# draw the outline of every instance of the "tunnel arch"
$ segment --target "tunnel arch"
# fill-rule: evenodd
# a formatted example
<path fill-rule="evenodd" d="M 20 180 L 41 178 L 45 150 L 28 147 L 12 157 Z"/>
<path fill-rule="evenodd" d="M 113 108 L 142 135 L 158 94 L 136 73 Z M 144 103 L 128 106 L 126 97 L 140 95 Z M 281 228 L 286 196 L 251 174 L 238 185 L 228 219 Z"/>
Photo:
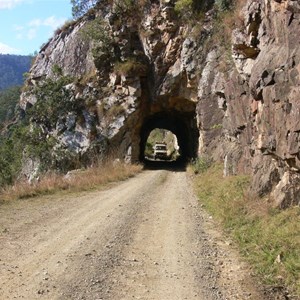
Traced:
<path fill-rule="evenodd" d="M 197 124 L 196 120 L 195 111 L 189 112 L 185 112 L 174 110 L 170 110 L 166 111 L 161 111 L 153 114 L 145 118 L 143 125 L 140 132 L 140 150 L 139 161 L 145 161 L 144 153 L 148 137 L 152 130 L 159 128 L 168 130 L 172 132 L 177 138 L 178 143 L 180 150 L 180 158 L 186 161 L 197 156 L 199 132 L 197 128 Z"/>

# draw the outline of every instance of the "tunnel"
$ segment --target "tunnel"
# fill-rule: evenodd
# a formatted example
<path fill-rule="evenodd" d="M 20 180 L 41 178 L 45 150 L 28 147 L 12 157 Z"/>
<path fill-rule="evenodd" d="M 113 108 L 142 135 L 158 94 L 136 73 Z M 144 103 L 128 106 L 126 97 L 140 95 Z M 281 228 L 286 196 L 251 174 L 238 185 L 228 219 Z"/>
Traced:
<path fill-rule="evenodd" d="M 164 111 L 158 112 L 146 118 L 141 129 L 140 136 L 140 154 L 139 161 L 145 161 L 144 153 L 148 137 L 151 131 L 157 128 L 168 130 L 172 132 L 177 138 L 180 151 L 180 161 L 187 161 L 197 156 L 199 132 L 197 128 L 197 124 L 196 120 L 195 111 L 185 112 L 174 110 Z"/>

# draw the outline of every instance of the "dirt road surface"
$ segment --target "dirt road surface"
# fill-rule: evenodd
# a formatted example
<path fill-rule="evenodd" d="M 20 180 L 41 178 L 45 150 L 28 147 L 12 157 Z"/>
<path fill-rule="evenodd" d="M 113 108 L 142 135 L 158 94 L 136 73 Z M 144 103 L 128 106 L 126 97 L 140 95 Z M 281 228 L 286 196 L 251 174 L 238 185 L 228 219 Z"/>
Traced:
<path fill-rule="evenodd" d="M 185 172 L 161 170 L 148 170 L 129 180 L 116 184 L 105 190 L 86 193 L 58 196 L 51 196 L 28 200 L 15 201 L 0 205 L 0 299 L 101 299 L 105 300 L 138 299 L 156 300 L 197 299 L 205 300 L 216 299 L 266 299 L 253 282 L 248 267 L 240 261 L 236 252 L 227 240 L 216 228 L 212 219 L 202 210 L 193 194 Z"/>

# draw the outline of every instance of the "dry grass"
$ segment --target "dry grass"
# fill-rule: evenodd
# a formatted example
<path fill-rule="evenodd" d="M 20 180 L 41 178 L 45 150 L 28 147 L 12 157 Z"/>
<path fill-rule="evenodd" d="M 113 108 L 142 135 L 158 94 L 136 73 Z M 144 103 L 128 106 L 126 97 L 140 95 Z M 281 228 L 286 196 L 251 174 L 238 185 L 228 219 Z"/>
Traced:
<path fill-rule="evenodd" d="M 254 196 L 249 193 L 249 177 L 245 176 L 235 176 L 223 177 L 221 165 L 216 165 L 205 170 L 195 177 L 195 182 L 196 190 L 200 200 L 208 211 L 223 225 L 227 233 L 233 237 L 239 246 L 242 254 L 249 261 L 265 283 L 274 286 L 286 286 L 298 296 L 300 295 L 300 207 L 294 207 L 284 210 L 278 210 L 273 208 L 271 203 L 266 199 L 262 199 Z"/>
<path fill-rule="evenodd" d="M 0 194 L 0 199 L 5 201 L 26 198 L 47 194 L 52 194 L 59 191 L 66 190 L 71 192 L 76 191 L 82 191 L 94 189 L 110 183 L 127 179 L 133 176 L 142 170 L 142 166 L 127 164 L 119 162 L 116 163 L 112 162 L 107 162 L 100 165 L 83 170 L 72 171 L 68 176 L 61 175 L 53 173 L 44 176 L 34 183 L 22 182 L 18 182 L 13 185 L 3 189 Z"/>
<path fill-rule="evenodd" d="M 121 62 L 117 62 L 114 67 L 114 71 L 116 74 L 123 75 L 144 75 L 147 71 L 147 66 L 133 57 L 131 57 L 126 60 L 127 61 Z"/>
<path fill-rule="evenodd" d="M 232 33 L 234 29 L 239 28 L 241 31 L 244 27 L 244 17 L 242 14 L 242 9 L 246 4 L 247 0 L 237 0 L 233 2 L 232 9 L 224 11 L 219 11 L 216 16 L 213 22 L 213 30 L 211 36 L 206 41 L 204 47 L 206 51 L 210 50 L 213 46 L 224 47 L 226 50 L 226 55 L 231 54 L 231 49 L 232 45 L 231 43 L 232 37 Z"/>

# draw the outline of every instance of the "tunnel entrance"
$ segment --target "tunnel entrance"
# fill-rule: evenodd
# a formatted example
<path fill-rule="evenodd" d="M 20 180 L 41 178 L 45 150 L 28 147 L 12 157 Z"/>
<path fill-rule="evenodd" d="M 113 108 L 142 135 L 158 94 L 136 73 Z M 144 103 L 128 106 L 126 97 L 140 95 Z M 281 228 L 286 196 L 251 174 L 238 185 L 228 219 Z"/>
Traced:
<path fill-rule="evenodd" d="M 144 162 L 149 158 L 145 155 L 145 151 L 147 146 L 147 141 L 150 135 L 153 130 L 158 129 L 168 131 L 173 133 L 176 138 L 178 146 L 178 157 L 175 158 L 179 161 L 187 161 L 197 156 L 199 132 L 197 126 L 195 114 L 195 110 L 187 112 L 180 111 L 174 110 L 168 110 L 155 113 L 150 116 L 146 118 L 141 129 L 140 136 L 140 155 L 139 159 Z"/>
<path fill-rule="evenodd" d="M 144 154 L 144 158 L 147 160 L 151 160 L 170 161 L 176 161 L 180 156 L 180 150 L 177 139 L 176 135 L 172 132 L 165 129 L 157 128 L 151 131 L 146 142 Z"/>

